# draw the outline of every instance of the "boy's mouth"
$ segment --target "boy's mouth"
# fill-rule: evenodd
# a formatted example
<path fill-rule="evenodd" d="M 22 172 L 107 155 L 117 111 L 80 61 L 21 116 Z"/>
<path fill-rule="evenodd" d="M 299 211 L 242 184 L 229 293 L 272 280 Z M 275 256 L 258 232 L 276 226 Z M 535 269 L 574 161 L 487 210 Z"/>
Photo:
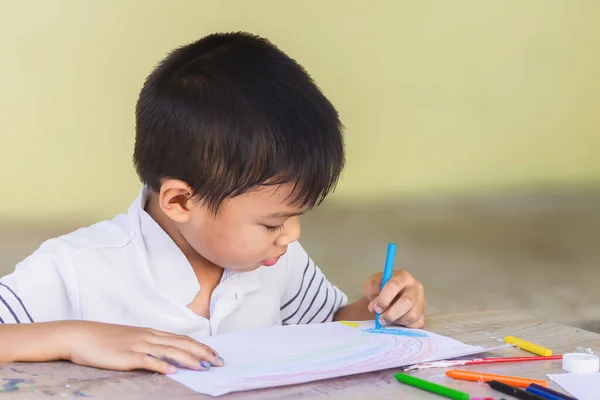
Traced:
<path fill-rule="evenodd" d="M 275 258 L 263 260 L 261 263 L 262 266 L 272 266 L 276 264 L 279 260 L 283 254 Z"/>

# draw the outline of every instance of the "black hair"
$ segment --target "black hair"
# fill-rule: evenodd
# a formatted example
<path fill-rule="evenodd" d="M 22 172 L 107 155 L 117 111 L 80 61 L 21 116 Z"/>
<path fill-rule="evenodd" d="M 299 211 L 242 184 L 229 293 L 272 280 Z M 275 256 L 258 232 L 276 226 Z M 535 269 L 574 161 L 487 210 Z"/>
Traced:
<path fill-rule="evenodd" d="M 191 186 L 198 201 L 203 201 L 216 213 L 223 201 L 261 185 L 293 183 L 293 204 L 308 208 L 318 205 L 335 188 L 345 162 L 342 126 L 337 112 L 303 68 L 266 39 L 247 33 L 224 33 L 210 35 L 173 51 L 148 76 L 140 93 L 136 108 L 136 132 L 134 162 L 139 178 L 154 191 L 160 191 L 161 179 L 172 178 L 182 180 Z"/>

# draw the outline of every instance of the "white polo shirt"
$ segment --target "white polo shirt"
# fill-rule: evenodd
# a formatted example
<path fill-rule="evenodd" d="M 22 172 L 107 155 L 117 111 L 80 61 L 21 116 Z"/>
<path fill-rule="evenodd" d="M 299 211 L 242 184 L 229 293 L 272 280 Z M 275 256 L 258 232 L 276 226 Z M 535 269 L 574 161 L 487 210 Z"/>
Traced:
<path fill-rule="evenodd" d="M 193 270 L 185 256 L 168 235 L 143 209 L 149 194 L 144 187 L 140 195 L 133 203 L 127 213 L 45 242 L 37 251 L 17 265 L 14 272 L 0 279 L 0 323 L 24 323 L 74 319 L 153 328 L 158 330 L 199 337 L 230 331 L 281 324 L 304 324 L 331 321 L 336 311 L 348 301 L 346 295 L 327 280 L 297 241 L 289 245 L 287 253 L 273 267 L 261 267 L 254 271 L 241 273 L 225 270 L 220 282 L 212 294 L 210 304 L 210 320 L 200 316 L 187 307 L 201 289 Z"/>

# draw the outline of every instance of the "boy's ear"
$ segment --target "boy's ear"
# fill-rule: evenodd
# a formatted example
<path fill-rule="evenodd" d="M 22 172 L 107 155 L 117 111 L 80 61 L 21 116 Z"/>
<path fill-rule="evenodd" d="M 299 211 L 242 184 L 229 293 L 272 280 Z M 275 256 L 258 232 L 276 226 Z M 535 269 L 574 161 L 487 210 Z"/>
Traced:
<path fill-rule="evenodd" d="M 162 182 L 159 195 L 159 205 L 162 211 L 172 220 L 179 223 L 187 223 L 191 218 L 191 210 L 193 199 L 193 191 L 190 185 L 178 179 L 167 179 Z"/>

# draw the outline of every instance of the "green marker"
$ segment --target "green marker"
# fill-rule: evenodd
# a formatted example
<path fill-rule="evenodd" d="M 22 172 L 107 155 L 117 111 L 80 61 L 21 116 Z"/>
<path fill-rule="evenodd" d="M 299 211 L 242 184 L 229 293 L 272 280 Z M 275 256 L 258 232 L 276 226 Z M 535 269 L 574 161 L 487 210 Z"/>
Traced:
<path fill-rule="evenodd" d="M 407 374 L 399 373 L 394 375 L 397 380 L 402 383 L 419 389 L 455 400 L 469 400 L 471 396 L 467 393 L 463 392 L 450 388 L 427 381 Z"/>

